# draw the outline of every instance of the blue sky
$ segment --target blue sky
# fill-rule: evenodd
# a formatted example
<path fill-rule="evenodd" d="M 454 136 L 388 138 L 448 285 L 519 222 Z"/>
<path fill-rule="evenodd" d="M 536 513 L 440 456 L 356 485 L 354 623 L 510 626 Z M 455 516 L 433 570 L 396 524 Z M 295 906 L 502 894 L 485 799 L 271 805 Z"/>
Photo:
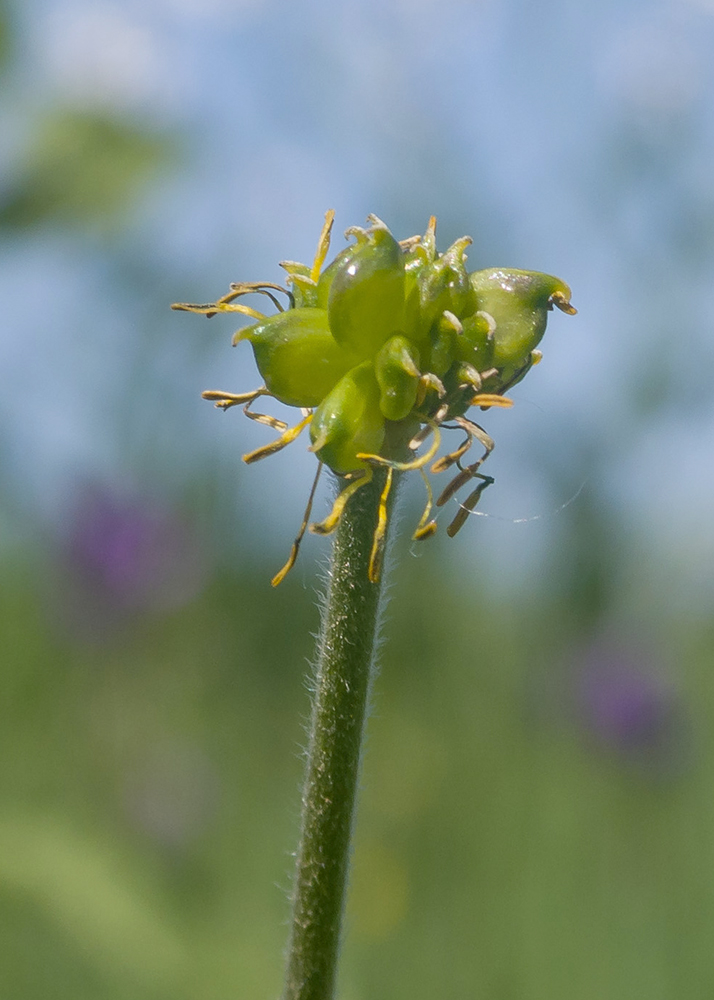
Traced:
<path fill-rule="evenodd" d="M 713 463 L 714 415 L 710 385 L 714 354 L 714 3 L 709 0 L 602 3 L 440 0 L 277 3 L 258 0 L 154 0 L 111 2 L 27 0 L 20 10 L 22 64 L 0 110 L 11 142 L 2 157 L 9 164 L 33 115 L 53 104 L 116 109 L 182 136 L 182 164 L 146 201 L 118 255 L 154 268 L 158 296 L 211 299 L 237 279 L 278 279 L 277 260 L 310 258 L 325 209 L 337 209 L 337 232 L 375 212 L 401 237 L 423 229 L 429 214 L 438 214 L 441 247 L 466 232 L 474 237 L 473 267 L 501 264 L 549 271 L 571 283 L 578 318 L 555 316 L 544 342 L 545 361 L 516 392 L 513 412 L 487 415 L 498 449 L 489 461 L 498 483 L 483 499 L 483 509 L 507 520 L 480 519 L 454 557 L 467 573 L 478 550 L 507 582 L 535 570 L 553 537 L 551 516 L 572 494 L 568 475 L 610 501 L 654 565 L 665 561 L 681 581 L 683 605 L 692 589 L 705 608 L 714 593 Z M 43 232 L 0 244 L 5 322 L 0 344 L 3 445 L 17 496 L 51 522 L 78 476 L 130 476 L 131 457 L 141 450 L 142 420 L 151 421 L 152 448 L 181 441 L 167 465 L 178 486 L 192 454 L 210 452 L 225 475 L 264 499 L 255 518 L 267 535 L 277 516 L 297 523 L 312 467 L 300 447 L 260 467 L 243 469 L 236 457 L 264 433 L 198 406 L 201 388 L 248 389 L 256 380 L 248 351 L 229 352 L 230 326 L 206 328 L 167 312 L 147 349 L 146 327 L 159 305 L 127 295 L 114 259 L 81 240 Z M 167 392 L 162 421 L 141 398 L 142 385 Z M 507 519 L 549 515 L 524 526 Z M 126 433 L 115 432 L 122 412 Z"/>

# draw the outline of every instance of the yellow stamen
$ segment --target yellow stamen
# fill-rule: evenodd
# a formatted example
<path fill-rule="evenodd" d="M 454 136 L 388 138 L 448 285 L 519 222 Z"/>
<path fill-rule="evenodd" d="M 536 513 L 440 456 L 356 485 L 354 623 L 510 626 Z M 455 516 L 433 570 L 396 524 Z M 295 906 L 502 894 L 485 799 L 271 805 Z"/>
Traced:
<path fill-rule="evenodd" d="M 303 519 L 298 533 L 292 545 L 289 557 L 286 563 L 278 573 L 271 579 L 271 586 L 276 587 L 280 584 L 292 568 L 296 561 L 298 555 L 301 542 L 307 528 L 315 495 L 318 483 L 323 466 L 323 462 L 319 462 L 317 472 L 313 481 Z"/>
<path fill-rule="evenodd" d="M 466 521 L 469 515 L 474 509 L 481 495 L 486 488 L 494 482 L 493 478 L 475 474 L 483 480 L 469 496 L 460 506 L 459 510 L 454 518 L 447 528 L 447 533 L 450 537 L 454 537 Z"/>
<path fill-rule="evenodd" d="M 390 466 L 387 471 L 386 481 L 382 492 L 380 496 L 377 525 L 374 533 L 368 571 L 369 582 L 375 583 L 379 581 L 383 556 L 388 516 L 387 503 L 393 477 L 393 470 Z"/>
<path fill-rule="evenodd" d="M 199 304 L 178 303 L 172 304 L 171 309 L 179 311 L 185 311 L 205 315 L 210 318 L 219 312 L 240 313 L 260 321 L 266 319 L 265 314 L 261 313 L 256 310 L 242 304 L 236 304 L 219 300 L 218 302 L 198 305 Z"/>
<path fill-rule="evenodd" d="M 269 298 L 280 312 L 284 312 L 284 308 L 280 302 L 270 290 L 273 289 L 280 292 L 285 295 L 294 302 L 291 292 L 282 286 L 271 282 L 235 282 L 230 285 L 231 291 L 220 299 L 219 298 L 218 303 L 226 303 L 231 302 L 236 298 L 248 294 L 264 294 Z"/>
<path fill-rule="evenodd" d="M 321 535 L 328 535 L 336 529 L 348 500 L 356 491 L 372 480 L 373 476 L 372 468 L 367 468 L 363 475 L 348 485 L 338 496 L 328 517 L 321 522 L 311 524 L 308 529 L 313 533 Z"/>
<path fill-rule="evenodd" d="M 254 412 L 250 408 L 252 400 L 249 400 L 243 408 L 243 412 L 246 417 L 264 425 L 268 426 L 279 433 L 283 433 L 287 430 L 288 426 L 286 422 L 274 417 L 270 415 Z"/>
<path fill-rule="evenodd" d="M 437 474 L 447 469 L 460 460 L 463 455 L 469 450 L 473 442 L 473 434 L 468 428 L 464 427 L 467 436 L 463 443 L 454 451 L 442 457 L 433 464 L 431 468 L 432 473 Z"/>
<path fill-rule="evenodd" d="M 471 398 L 470 405 L 477 405 L 483 407 L 495 406 L 505 408 L 509 408 L 513 406 L 513 401 L 509 398 L 496 394 L 479 394 Z"/>
<path fill-rule="evenodd" d="M 329 249 L 331 229 L 333 225 L 335 214 L 335 210 L 328 210 L 325 215 L 325 221 L 319 238 L 318 245 L 310 275 L 312 281 L 317 283 L 321 269 Z"/>
<path fill-rule="evenodd" d="M 236 405 L 249 404 L 261 396 L 273 396 L 264 385 L 258 389 L 247 393 L 236 394 L 217 390 L 207 390 L 201 393 L 203 399 L 215 401 L 215 406 L 225 410 Z"/>
<path fill-rule="evenodd" d="M 421 518 L 412 536 L 412 540 L 424 540 L 434 534 L 438 528 L 435 520 L 428 520 L 433 506 L 433 495 L 430 483 L 423 469 L 419 469 L 420 473 L 423 479 L 427 494 L 427 503 Z"/>
<path fill-rule="evenodd" d="M 243 460 L 246 464 L 250 464 L 281 450 L 295 440 L 312 419 L 311 413 L 298 424 L 284 432 L 277 440 L 244 455 Z"/>
<path fill-rule="evenodd" d="M 384 466 L 399 471 L 409 471 L 419 469 L 428 464 L 437 452 L 440 446 L 440 434 L 438 425 L 435 421 L 428 419 L 429 429 L 434 433 L 434 442 L 423 456 L 417 458 L 410 462 L 397 462 L 378 455 L 367 453 L 358 453 L 357 458 L 375 465 Z M 417 435 L 410 443 L 410 448 L 418 447 L 422 442 Z"/>

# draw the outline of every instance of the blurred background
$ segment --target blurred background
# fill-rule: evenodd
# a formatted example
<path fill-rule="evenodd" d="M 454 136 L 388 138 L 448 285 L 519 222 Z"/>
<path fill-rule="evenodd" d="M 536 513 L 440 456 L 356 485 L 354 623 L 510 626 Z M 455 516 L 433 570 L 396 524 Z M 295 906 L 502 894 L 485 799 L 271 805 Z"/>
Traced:
<path fill-rule="evenodd" d="M 311 259 L 326 208 L 337 209 L 336 234 L 375 211 L 403 239 L 438 215 L 440 249 L 466 232 L 474 237 L 470 266 L 504 265 L 553 272 L 571 284 L 578 317 L 552 316 L 541 365 L 513 392 L 514 410 L 482 415 L 497 444 L 486 470 L 497 479 L 459 537 L 412 546 L 408 529 L 420 511 L 421 484 L 405 487 L 363 778 L 340 996 L 346 1000 L 486 997 L 490 1000 L 708 1000 L 714 992 L 714 394 L 714 3 L 710 0 L 620 0 L 591 5 L 559 0 L 363 0 L 285 4 L 270 0 L 5 0 L 0 7 L 0 302 L 0 657 L 3 675 L 0 787 L 0 996 L 15 1000 L 215 1000 L 279 995 L 308 700 L 306 681 L 327 543 L 307 538 L 298 566 L 277 592 L 267 582 L 288 554 L 315 468 L 303 442 L 250 469 L 239 458 L 271 432 L 200 400 L 203 388 L 245 391 L 259 384 L 248 347 L 230 351 L 231 321 L 170 313 L 171 301 L 214 301 L 234 280 L 280 280 L 279 259 Z"/>

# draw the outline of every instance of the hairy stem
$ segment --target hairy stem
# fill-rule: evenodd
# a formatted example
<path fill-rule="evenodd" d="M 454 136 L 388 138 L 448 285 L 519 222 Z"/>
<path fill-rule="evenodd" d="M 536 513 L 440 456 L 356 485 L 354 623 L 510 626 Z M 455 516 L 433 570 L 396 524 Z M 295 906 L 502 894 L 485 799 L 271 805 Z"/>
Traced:
<path fill-rule="evenodd" d="M 329 1000 L 333 997 L 342 918 L 350 857 L 350 847 L 363 732 L 375 652 L 382 585 L 368 580 L 368 564 L 378 513 L 380 495 L 385 481 L 384 470 L 379 470 L 372 481 L 356 492 L 349 502 L 335 533 L 328 587 L 317 648 L 316 685 L 309 738 L 307 772 L 303 794 L 302 825 L 293 895 L 293 916 L 283 1000 Z"/>

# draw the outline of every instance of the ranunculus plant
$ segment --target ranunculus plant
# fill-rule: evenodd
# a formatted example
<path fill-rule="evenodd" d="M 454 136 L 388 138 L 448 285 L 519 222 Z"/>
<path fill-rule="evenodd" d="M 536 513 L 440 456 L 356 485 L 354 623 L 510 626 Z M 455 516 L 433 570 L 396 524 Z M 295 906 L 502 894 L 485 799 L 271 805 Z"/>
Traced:
<path fill-rule="evenodd" d="M 285 566 L 271 580 L 277 586 L 294 565 L 305 530 L 335 537 L 317 654 L 317 673 L 303 802 L 302 828 L 293 893 L 293 917 L 284 1000 L 328 1000 L 333 996 L 364 720 L 370 684 L 381 591 L 381 572 L 396 484 L 402 474 L 418 470 L 425 483 L 426 503 L 412 538 L 423 541 L 436 531 L 432 489 L 425 469 L 435 474 L 457 469 L 434 502 L 440 507 L 469 485 L 470 489 L 446 531 L 451 537 L 461 528 L 492 479 L 479 471 L 494 445 L 486 431 L 466 415 L 471 407 L 511 406 L 505 394 L 542 358 L 538 348 L 552 306 L 573 314 L 568 286 L 558 278 L 537 272 L 495 267 L 468 273 L 465 252 L 472 240 L 464 236 L 441 254 L 436 249 L 436 220 L 432 217 L 424 235 L 397 241 L 385 224 L 373 215 L 368 228 L 351 227 L 345 235 L 355 239 L 326 266 L 334 213 L 328 211 L 312 265 L 285 260 L 286 286 L 270 282 L 232 284 L 228 293 L 209 305 L 176 304 L 173 308 L 210 316 L 226 312 L 252 320 L 235 333 L 233 343 L 250 342 L 264 384 L 249 392 L 206 391 L 203 395 L 224 410 L 241 404 L 246 415 L 274 429 L 276 439 L 242 457 L 249 464 L 281 450 L 308 428 L 318 467 L 303 521 Z M 340 485 L 330 513 L 320 522 L 309 521 L 318 477 L 326 465 Z M 301 419 L 291 426 L 251 408 L 263 396 L 301 409 Z M 457 447 L 439 455 L 443 428 L 460 432 Z M 246 295 L 266 298 L 275 311 L 269 316 L 244 302 Z M 483 450 L 471 464 L 462 461 L 476 441 Z"/>

